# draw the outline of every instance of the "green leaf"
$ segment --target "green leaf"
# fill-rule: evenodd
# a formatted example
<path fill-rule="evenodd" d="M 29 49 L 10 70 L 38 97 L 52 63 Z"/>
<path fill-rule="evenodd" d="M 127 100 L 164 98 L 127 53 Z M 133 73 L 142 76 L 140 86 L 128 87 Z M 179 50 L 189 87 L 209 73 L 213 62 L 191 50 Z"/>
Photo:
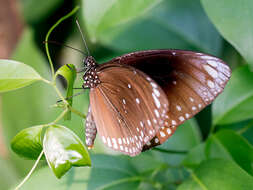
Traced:
<path fill-rule="evenodd" d="M 57 96 L 51 86 L 45 83 L 41 82 L 37 82 L 24 88 L 15 91 L 11 91 L 7 93 L 2 93 L 2 110 L 5 110 L 1 113 L 2 115 L 2 122 L 4 137 L 6 141 L 6 144 L 10 144 L 13 137 L 20 131 L 28 126 L 32 126 L 41 123 L 48 123 L 54 120 L 58 115 L 60 110 L 56 110 L 49 107 L 56 102 Z M 35 39 L 32 30 L 27 28 L 23 31 L 23 35 L 20 40 L 13 55 L 12 59 L 25 63 L 33 68 L 37 71 L 39 71 L 40 75 L 46 78 L 50 78 L 48 65 L 41 53 L 35 45 L 33 40 Z M 12 161 L 12 165 L 20 172 L 19 175 L 23 175 L 29 172 L 30 169 L 34 163 L 33 161 L 28 161 L 21 158 L 15 153 L 10 154 L 10 158 Z M 73 124 L 74 126 L 78 126 L 78 124 Z"/>
<path fill-rule="evenodd" d="M 82 142 L 72 131 L 67 128 L 63 126 L 57 125 L 51 125 L 46 129 L 43 141 L 43 148 L 48 164 L 56 176 L 57 178 L 61 178 L 72 166 L 91 166 L 91 161 L 88 152 Z"/>
<path fill-rule="evenodd" d="M 90 173 L 91 168 L 73 168 L 63 176 L 60 180 L 56 180 L 51 171 L 47 166 L 43 168 L 35 171 L 28 181 L 19 189 L 22 190 L 35 190 L 33 189 L 40 190 L 46 190 L 44 189 L 52 190 L 50 189 L 57 190 L 88 190 L 87 188 L 87 184 L 89 179 Z M 14 188 L 9 189 L 13 190 Z"/>
<path fill-rule="evenodd" d="M 136 175 L 138 174 L 136 171 L 133 167 L 130 161 L 127 157 L 123 156 L 114 156 L 98 155 L 94 155 L 96 156 L 92 157 L 93 165 L 94 166 L 91 172 L 90 178 L 88 182 L 88 189 L 91 190 L 101 189 L 112 190 L 120 189 L 124 190 L 133 189 L 137 189 L 138 186 L 140 182 L 141 178 Z"/>
<path fill-rule="evenodd" d="M 42 80 L 41 76 L 31 67 L 23 63 L 17 61 L 0 59 L 0 92 L 4 92 L 24 87 L 35 82 L 39 80 Z"/>
<path fill-rule="evenodd" d="M 40 126 L 36 126 L 24 129 L 17 134 L 12 140 L 11 145 L 12 150 L 19 155 L 26 158 L 36 160 L 40 154 L 43 148 L 42 147 L 41 136 L 43 127 L 45 126 L 41 125 L 38 125 Z"/>
<path fill-rule="evenodd" d="M 73 168 L 62 177 L 61 180 L 55 180 L 52 175 L 52 173 L 47 167 L 40 170 L 34 173 L 31 177 L 21 188 L 21 190 L 34 190 L 34 187 L 39 190 L 46 189 L 63 190 L 61 189 L 74 190 L 80 189 L 83 190 L 93 190 L 98 189 L 109 190 L 123 189 L 121 190 L 137 189 L 141 179 L 131 163 L 131 159 L 125 156 L 119 156 L 97 155 L 93 155 L 92 158 L 93 165 L 92 168 L 84 167 L 86 168 Z"/>
<path fill-rule="evenodd" d="M 200 144 L 201 140 L 201 135 L 197 124 L 194 118 L 190 120 L 186 121 L 184 124 L 180 125 L 172 137 L 169 138 L 165 143 L 158 147 L 167 150 L 187 151 Z M 176 165 L 180 164 L 186 155 L 187 154 L 175 154 L 159 153 L 156 151 L 152 151 L 154 152 L 160 155 L 161 155 L 165 162 L 170 163 L 168 164 Z"/>
<path fill-rule="evenodd" d="M 199 144 L 201 141 L 201 135 L 197 124 L 195 119 L 190 119 L 183 124 L 178 127 L 178 128 L 171 138 L 168 139 L 160 148 L 170 149 L 174 148 L 176 150 L 188 150 Z"/>
<path fill-rule="evenodd" d="M 222 41 L 219 35 L 208 19 L 198 1 L 190 0 L 187 1 L 183 0 L 174 1 L 170 0 L 160 0 L 156 1 L 148 0 L 123 0 L 119 1 L 111 0 L 83 0 L 84 4 L 83 13 L 87 29 L 92 42 L 99 42 L 111 48 L 122 51 L 130 51 L 144 49 L 161 48 L 196 49 L 215 54 L 219 53 Z"/>
<path fill-rule="evenodd" d="M 66 79 L 67 83 L 66 97 L 68 98 L 67 100 L 70 106 L 72 106 L 72 102 L 73 98 L 72 99 L 73 94 L 73 90 L 74 82 L 76 78 L 76 70 L 74 65 L 72 64 L 67 64 L 69 65 L 64 65 L 60 68 L 57 71 L 55 76 L 60 75 L 64 77 Z M 65 120 L 70 120 L 71 118 L 71 112 L 69 111 L 64 117 Z M 70 97 L 72 98 L 69 98 Z"/>
<path fill-rule="evenodd" d="M 204 162 L 196 169 L 191 174 L 190 178 L 183 183 L 183 184 L 179 186 L 178 190 L 216 190 L 220 189 L 225 190 L 249 190 L 253 189 L 253 177 L 247 173 L 232 161 L 220 159 L 212 159 Z"/>
<path fill-rule="evenodd" d="M 221 124 L 227 124 L 241 121 L 253 118 L 253 114 L 252 110 L 253 104 L 253 73 L 249 69 L 247 65 L 243 65 L 245 66 L 240 67 L 233 72 L 231 78 L 226 87 L 224 91 L 215 101 L 213 105 L 213 113 L 214 125 Z"/>
<path fill-rule="evenodd" d="M 206 144 L 202 143 L 198 145 L 189 151 L 189 152 L 184 159 L 182 163 L 185 167 L 193 169 L 197 168 L 199 164 L 206 159 L 205 152 L 205 145 Z"/>
<path fill-rule="evenodd" d="M 246 139 L 235 133 L 234 131 L 230 130 L 221 130 L 221 131 L 214 135 L 213 135 L 207 140 L 206 145 L 206 154 L 208 158 L 221 158 L 233 160 L 240 166 L 250 174 L 252 175 L 253 173 L 253 146 L 248 143 Z"/>
<path fill-rule="evenodd" d="M 226 40 L 230 42 L 241 54 L 248 62 L 253 67 L 253 51 L 252 53 L 253 45 L 253 26 L 252 22 L 253 14 L 252 10 L 253 10 L 253 0 L 242 0 L 244 1 L 232 0 L 229 1 L 225 0 L 201 0 L 202 4 L 208 15 L 211 20 Z"/>
<path fill-rule="evenodd" d="M 57 109 L 50 107 L 59 99 L 53 88 L 47 84 L 42 82 L 38 82 L 16 91 L 12 91 L 2 94 L 2 113 L 2 120 L 3 134 L 6 144 L 10 144 L 13 137 L 20 131 L 28 126 L 31 126 L 42 123 L 50 123 L 61 113 L 61 109 Z M 26 28 L 20 41 L 16 48 L 13 59 L 23 62 L 37 70 L 45 78 L 51 78 L 47 61 L 44 58 L 34 43 L 34 36 L 32 30 Z M 13 166 L 18 171 L 20 176 L 28 173 L 34 162 L 29 160 L 25 160 L 11 151 L 10 158 Z M 59 121 L 62 125 L 66 126 L 72 130 L 82 138 L 84 139 L 83 130 L 83 120 L 78 116 L 73 113 L 71 121 Z M 76 109 L 85 112 L 89 104 L 88 97 L 88 91 L 74 99 L 73 105 Z M 76 86 L 81 86 L 82 81 L 77 80 Z"/>
<path fill-rule="evenodd" d="M 178 182 L 183 180 L 184 176 L 182 170 L 178 169 L 173 170 L 173 166 L 177 166 L 182 164 L 182 162 L 188 154 L 171 154 L 160 152 L 153 150 L 145 152 L 141 154 L 152 154 L 152 158 L 150 160 L 146 158 L 142 160 L 140 158 L 135 158 L 138 162 L 135 163 L 137 169 L 141 172 L 148 172 L 148 168 L 151 173 L 149 176 L 156 175 L 158 176 L 155 179 L 159 181 L 162 185 L 167 184 L 164 186 L 168 187 L 172 184 L 177 184 Z M 157 148 L 168 150 L 185 151 L 189 151 L 201 143 L 201 135 L 197 124 L 194 119 L 192 119 L 187 121 L 182 125 L 178 127 L 178 128 L 171 138 L 170 138 L 162 145 Z M 141 171 L 140 168 L 144 168 Z M 167 171 L 166 168 L 170 168 Z M 154 180 L 154 177 L 151 178 Z M 144 169 L 147 168 L 147 170 Z"/>
<path fill-rule="evenodd" d="M 147 152 L 143 152 L 139 155 L 130 159 L 130 161 L 134 167 L 139 173 L 150 172 L 151 172 L 157 169 L 158 168 L 163 167 L 165 164 L 166 163 L 162 161 L 158 158 L 160 157 L 154 157 L 154 154 L 153 156 L 152 151 L 145 151 Z"/>

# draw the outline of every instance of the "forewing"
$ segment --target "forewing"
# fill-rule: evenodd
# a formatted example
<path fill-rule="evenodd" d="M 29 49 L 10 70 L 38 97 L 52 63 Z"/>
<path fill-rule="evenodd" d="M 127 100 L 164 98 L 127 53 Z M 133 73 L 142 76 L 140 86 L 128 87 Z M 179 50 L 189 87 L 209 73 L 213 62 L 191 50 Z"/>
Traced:
<path fill-rule="evenodd" d="M 221 60 L 215 57 L 201 53 L 191 52 L 192 51 L 170 50 L 152 50 L 148 51 L 144 51 L 127 54 L 116 58 L 110 62 L 130 65 L 142 71 L 148 75 L 159 84 L 166 94 L 169 102 L 169 110 L 167 114 L 168 118 L 165 122 L 166 125 L 160 129 L 153 141 L 145 146 L 145 149 L 161 144 L 169 138 L 174 132 L 177 126 L 181 124 L 186 120 L 191 118 L 214 100 L 218 94 L 222 92 L 231 74 L 230 68 Z"/>
<path fill-rule="evenodd" d="M 92 112 L 97 128 L 99 134 L 105 144 L 109 147 L 122 152 L 131 156 L 134 156 L 141 152 L 144 145 L 154 137 L 155 135 L 164 124 L 165 117 L 168 110 L 168 102 L 165 94 L 158 84 L 145 74 L 138 70 L 126 65 L 114 64 L 104 64 L 98 68 L 98 75 L 101 82 L 97 87 L 90 90 L 90 103 Z"/>

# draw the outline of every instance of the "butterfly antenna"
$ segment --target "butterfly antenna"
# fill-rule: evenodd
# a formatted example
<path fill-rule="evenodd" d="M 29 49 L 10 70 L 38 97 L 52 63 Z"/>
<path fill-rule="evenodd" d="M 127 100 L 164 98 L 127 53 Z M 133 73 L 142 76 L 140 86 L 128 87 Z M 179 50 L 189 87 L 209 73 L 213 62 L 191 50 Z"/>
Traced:
<path fill-rule="evenodd" d="M 88 55 L 84 52 L 78 49 L 65 44 L 60 43 L 56 41 L 43 41 L 44 44 L 47 43 L 59 45 L 72 49 L 77 51 L 81 53 L 86 56 Z"/>
<path fill-rule="evenodd" d="M 76 22 L 76 23 L 81 34 L 82 39 L 83 41 L 88 54 L 89 57 L 90 55 L 90 53 L 85 39 L 83 34 L 79 23 L 77 19 Z"/>
<path fill-rule="evenodd" d="M 83 94 L 85 92 L 84 87 L 83 89 L 82 87 L 83 91 L 75 94 L 64 99 L 67 100 L 68 100 L 76 96 Z M 62 100 L 58 100 L 57 103 L 63 102 L 62 101 Z M 79 88 L 78 87 L 78 89 L 79 89 Z M 80 87 L 80 89 L 81 89 L 81 88 Z"/>

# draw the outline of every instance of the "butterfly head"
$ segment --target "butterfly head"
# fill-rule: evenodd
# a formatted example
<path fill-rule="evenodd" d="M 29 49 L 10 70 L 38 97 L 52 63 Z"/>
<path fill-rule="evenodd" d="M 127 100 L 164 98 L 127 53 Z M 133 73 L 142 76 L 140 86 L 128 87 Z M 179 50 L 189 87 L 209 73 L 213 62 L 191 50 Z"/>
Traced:
<path fill-rule="evenodd" d="M 87 68 L 96 67 L 97 65 L 96 61 L 93 56 L 88 56 L 84 58 L 83 61 L 85 67 Z"/>
<path fill-rule="evenodd" d="M 96 71 L 97 64 L 94 58 L 95 57 L 89 56 L 85 58 L 83 62 L 84 62 L 86 68 L 87 68 L 83 77 L 84 82 L 82 86 L 84 88 L 93 88 L 97 86 L 100 82 L 99 78 L 97 74 L 97 69 Z"/>

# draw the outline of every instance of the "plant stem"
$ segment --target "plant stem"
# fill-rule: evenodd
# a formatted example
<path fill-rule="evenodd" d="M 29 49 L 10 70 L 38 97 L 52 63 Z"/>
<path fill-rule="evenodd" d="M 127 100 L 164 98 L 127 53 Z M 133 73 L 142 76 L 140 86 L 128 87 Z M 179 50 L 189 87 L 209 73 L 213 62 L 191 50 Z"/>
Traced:
<path fill-rule="evenodd" d="M 86 119 L 86 115 L 82 113 L 70 106 L 68 106 L 70 110 L 70 111 L 83 118 Z"/>
<path fill-rule="evenodd" d="M 60 91 L 57 87 L 55 83 L 51 85 L 54 87 L 54 88 L 59 97 L 65 105 L 68 105 L 68 103 L 63 96 Z"/>
<path fill-rule="evenodd" d="M 210 131 L 209 135 L 213 134 L 213 133 L 215 129 L 215 125 L 212 125 Z"/>
<path fill-rule="evenodd" d="M 80 7 L 77 7 L 75 8 L 69 13 L 57 21 L 49 30 L 46 36 L 45 41 L 45 47 L 47 56 L 50 64 L 52 75 L 53 78 L 54 76 L 54 69 L 52 61 L 50 55 L 47 40 L 48 42 L 49 37 L 52 32 L 60 23 L 74 14 L 79 8 Z"/>
<path fill-rule="evenodd" d="M 173 150 L 169 150 L 158 148 L 153 148 L 153 150 L 154 150 L 165 153 L 172 154 L 186 154 L 189 152 L 187 151 L 183 151 Z"/>
<path fill-rule="evenodd" d="M 47 79 L 42 78 L 41 80 L 46 83 L 49 84 L 51 84 L 51 81 L 45 80 Z"/>
<path fill-rule="evenodd" d="M 23 180 L 15 189 L 16 190 L 18 190 L 29 178 L 37 166 L 44 152 L 42 150 L 41 152 L 35 163 L 32 168 L 27 175 Z"/>
<path fill-rule="evenodd" d="M 246 131 L 252 127 L 253 127 L 253 120 L 249 122 L 246 126 L 241 129 L 236 132 L 241 135 L 246 132 Z"/>
<path fill-rule="evenodd" d="M 65 109 L 52 123 L 49 124 L 55 124 L 56 123 L 64 117 L 64 116 L 68 111 L 68 109 Z"/>

